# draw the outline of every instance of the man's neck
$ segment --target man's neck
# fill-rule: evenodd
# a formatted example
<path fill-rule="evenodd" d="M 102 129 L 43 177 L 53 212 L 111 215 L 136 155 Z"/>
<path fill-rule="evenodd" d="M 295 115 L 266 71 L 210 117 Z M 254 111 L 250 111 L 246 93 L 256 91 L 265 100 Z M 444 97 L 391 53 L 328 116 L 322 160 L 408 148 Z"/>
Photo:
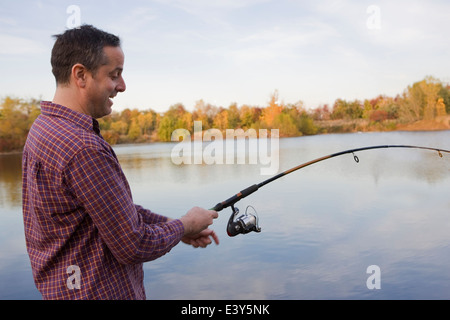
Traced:
<path fill-rule="evenodd" d="M 81 103 L 82 99 L 77 93 L 74 89 L 69 86 L 58 85 L 52 102 L 56 104 L 62 105 L 75 111 L 81 113 L 87 114 L 83 107 L 83 104 Z"/>

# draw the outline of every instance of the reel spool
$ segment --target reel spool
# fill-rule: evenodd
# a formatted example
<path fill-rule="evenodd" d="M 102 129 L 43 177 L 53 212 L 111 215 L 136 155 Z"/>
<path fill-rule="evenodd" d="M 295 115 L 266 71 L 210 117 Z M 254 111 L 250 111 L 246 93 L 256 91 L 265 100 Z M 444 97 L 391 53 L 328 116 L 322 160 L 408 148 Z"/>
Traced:
<path fill-rule="evenodd" d="M 259 220 L 256 210 L 251 206 L 247 206 L 245 213 L 239 216 L 239 209 L 234 207 L 232 204 L 232 213 L 229 219 L 227 226 L 227 233 L 231 238 L 239 234 L 245 234 L 253 231 L 256 232 L 261 232 L 261 229 L 258 224 Z M 249 209 L 253 210 L 254 213 L 249 213 Z"/>

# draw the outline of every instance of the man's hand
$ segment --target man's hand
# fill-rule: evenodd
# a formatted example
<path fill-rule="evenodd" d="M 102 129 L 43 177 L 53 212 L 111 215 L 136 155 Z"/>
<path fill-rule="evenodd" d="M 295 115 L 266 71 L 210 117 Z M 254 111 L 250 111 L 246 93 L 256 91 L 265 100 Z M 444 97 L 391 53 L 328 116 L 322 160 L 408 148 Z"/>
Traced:
<path fill-rule="evenodd" d="M 195 248 L 202 247 L 200 248 L 204 248 L 213 242 L 211 239 L 213 239 L 217 246 L 219 244 L 219 240 L 218 237 L 214 231 L 210 229 L 206 229 L 195 235 L 186 235 L 180 240 L 186 244 L 191 245 Z"/>
<path fill-rule="evenodd" d="M 184 236 L 193 236 L 198 234 L 212 224 L 214 219 L 218 218 L 218 214 L 216 211 L 203 209 L 204 208 L 195 207 L 191 209 L 183 216 L 180 219 L 184 226 L 185 231 Z"/>
<path fill-rule="evenodd" d="M 218 218 L 218 214 L 216 211 L 203 209 L 204 208 L 195 207 L 191 209 L 182 217 L 180 219 L 184 226 L 185 231 L 184 236 L 181 241 L 196 248 L 200 247 L 204 248 L 213 242 L 212 241 L 213 239 L 216 244 L 219 244 L 219 240 L 216 234 L 213 230 L 207 228 L 212 224 L 214 219 Z"/>

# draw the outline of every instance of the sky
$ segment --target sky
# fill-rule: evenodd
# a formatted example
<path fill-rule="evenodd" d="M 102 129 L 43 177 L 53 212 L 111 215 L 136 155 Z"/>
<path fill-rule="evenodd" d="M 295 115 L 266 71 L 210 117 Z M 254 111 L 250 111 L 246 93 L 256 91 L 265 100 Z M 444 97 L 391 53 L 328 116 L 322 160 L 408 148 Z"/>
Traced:
<path fill-rule="evenodd" d="M 126 108 L 163 112 L 173 105 L 181 102 L 187 110 L 192 110 L 199 99 L 224 109 L 234 104 L 265 107 L 276 89 L 280 101 L 287 104 L 302 101 L 305 108 L 315 108 L 324 104 L 332 105 L 336 99 L 371 99 L 381 94 L 392 96 L 402 93 L 408 86 L 431 75 L 445 83 L 450 82 L 450 44 L 448 32 L 450 28 L 450 0 L 347 1 L 331 0 L 310 1 L 292 0 L 190 0 L 66 1 L 62 0 L 12 1 L 0 0 L 0 98 L 7 96 L 29 99 L 52 100 L 56 85 L 51 71 L 50 56 L 54 40 L 52 36 L 80 24 L 89 24 L 120 36 L 125 55 L 124 78 L 128 89 L 115 98 L 113 109 L 120 111 Z"/>

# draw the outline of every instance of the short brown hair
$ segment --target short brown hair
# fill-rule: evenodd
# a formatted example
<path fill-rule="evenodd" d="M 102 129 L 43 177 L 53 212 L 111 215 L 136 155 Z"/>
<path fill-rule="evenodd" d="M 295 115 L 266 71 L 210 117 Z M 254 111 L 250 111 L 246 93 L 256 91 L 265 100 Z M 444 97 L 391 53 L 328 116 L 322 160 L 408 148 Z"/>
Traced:
<path fill-rule="evenodd" d="M 85 66 L 88 70 L 94 74 L 101 65 L 107 63 L 102 49 L 106 46 L 111 46 L 116 47 L 120 46 L 120 38 L 114 35 L 98 29 L 90 25 L 83 25 L 78 28 L 70 29 L 59 35 L 54 35 L 56 41 L 52 50 L 51 59 L 52 71 L 55 77 L 57 84 L 68 84 L 70 81 L 70 76 L 73 65 L 79 63 Z"/>

